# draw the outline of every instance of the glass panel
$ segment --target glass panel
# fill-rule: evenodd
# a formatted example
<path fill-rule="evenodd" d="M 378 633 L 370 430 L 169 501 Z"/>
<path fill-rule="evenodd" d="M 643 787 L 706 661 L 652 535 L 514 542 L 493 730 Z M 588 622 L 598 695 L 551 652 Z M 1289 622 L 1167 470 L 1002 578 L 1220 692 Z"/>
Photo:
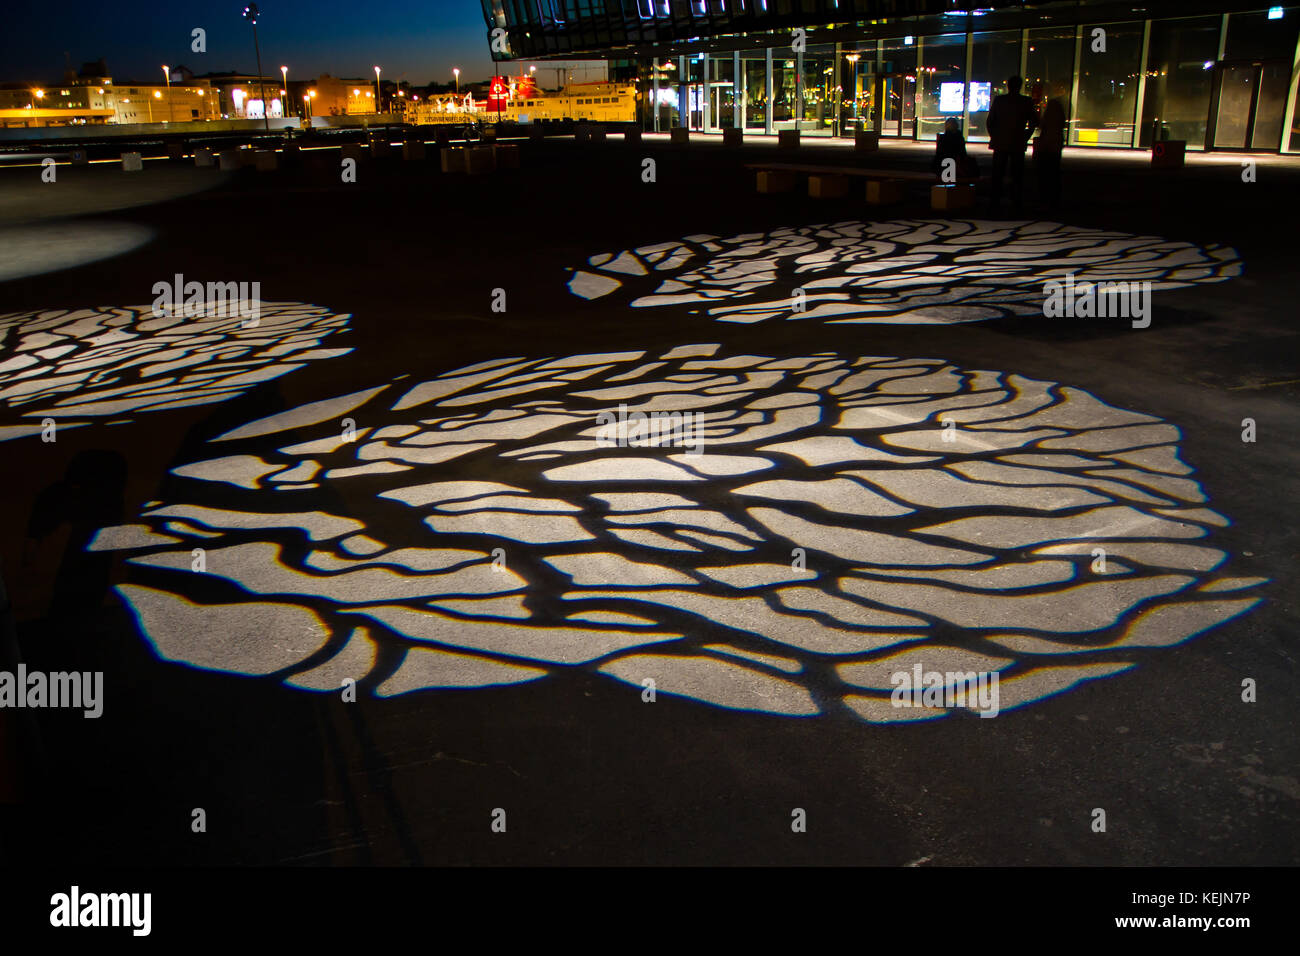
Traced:
<path fill-rule="evenodd" d="M 1257 70 L 1253 65 L 1224 67 L 1222 74 L 1216 123 L 1215 146 L 1222 148 L 1245 148 L 1248 131 L 1247 127 L 1251 102 L 1255 89 Z"/>
<path fill-rule="evenodd" d="M 1024 91 L 1033 95 L 1041 89 L 1043 100 L 1059 99 L 1068 106 L 1073 80 L 1073 63 L 1075 47 L 1075 30 L 1071 27 L 1035 29 L 1028 31 L 1029 44 L 1026 53 L 1026 73 Z"/>
<path fill-rule="evenodd" d="M 1131 146 L 1137 96 L 1138 72 L 1141 56 L 1143 25 L 1139 22 L 1085 26 L 1080 54 L 1079 95 L 1070 141 L 1074 145 Z M 1104 34 L 1094 35 L 1099 28 Z"/>
<path fill-rule="evenodd" d="M 773 100 L 772 109 L 774 130 L 789 129 L 795 128 L 796 91 L 796 59 L 792 57 L 787 59 L 774 56 L 773 67 Z"/>
<path fill-rule="evenodd" d="M 834 73 L 835 71 L 834 46 L 819 45 L 809 47 L 803 58 L 803 101 L 800 127 L 804 134 L 828 136 L 833 134 L 833 124 L 835 113 Z"/>
<path fill-rule="evenodd" d="M 1291 151 L 1300 151 L 1300 108 L 1297 108 L 1293 116 L 1292 127 L 1290 131 L 1290 141 L 1288 149 Z M 1297 81 L 1297 87 L 1295 92 L 1300 93 L 1300 78 Z"/>
<path fill-rule="evenodd" d="M 1020 73 L 1020 40 L 1018 31 L 1005 31 L 996 33 L 978 33 L 973 36 L 971 72 L 971 83 L 967 99 L 967 108 L 969 112 L 968 141 L 987 142 L 989 138 L 986 127 L 988 109 L 993 97 L 1008 92 L 1007 79 Z M 1022 83 L 1021 94 L 1036 93 L 1036 100 L 1042 100 L 1043 89 Z"/>
<path fill-rule="evenodd" d="M 1139 145 L 1148 146 L 1158 139 L 1186 140 L 1189 148 L 1204 148 L 1212 85 L 1214 62 L 1217 58 L 1220 17 L 1201 18 L 1153 22 L 1149 46 L 1147 78 Z"/>
<path fill-rule="evenodd" d="M 843 135 L 852 137 L 857 129 L 871 131 L 877 128 L 876 110 L 875 43 L 865 43 L 857 50 L 845 48 L 841 70 Z"/>
<path fill-rule="evenodd" d="M 710 108 L 712 128 L 716 130 L 733 127 L 734 121 L 734 110 L 733 61 L 730 56 L 711 58 L 712 71 Z"/>
<path fill-rule="evenodd" d="M 764 58 L 750 59 L 742 58 L 742 70 L 744 74 L 745 92 L 745 127 L 749 129 L 764 130 L 766 121 L 767 100 L 766 91 L 766 64 Z"/>
<path fill-rule="evenodd" d="M 1277 61 L 1263 63 L 1262 68 L 1251 146 L 1255 150 L 1275 151 L 1280 147 L 1282 122 L 1284 117 L 1286 96 L 1290 77 L 1290 70 L 1287 64 Z"/>
<path fill-rule="evenodd" d="M 921 66 L 918 70 L 918 140 L 932 140 L 942 132 L 946 119 L 952 117 L 962 124 L 965 107 L 965 82 L 966 34 L 951 35 L 925 38 L 921 41 Z"/>
<path fill-rule="evenodd" d="M 1281 18 L 1269 20 L 1266 10 L 1254 13 L 1232 13 L 1229 17 L 1224 60 L 1280 58 L 1290 62 L 1294 54 L 1300 22 L 1300 11 L 1293 8 L 1284 10 Z"/>

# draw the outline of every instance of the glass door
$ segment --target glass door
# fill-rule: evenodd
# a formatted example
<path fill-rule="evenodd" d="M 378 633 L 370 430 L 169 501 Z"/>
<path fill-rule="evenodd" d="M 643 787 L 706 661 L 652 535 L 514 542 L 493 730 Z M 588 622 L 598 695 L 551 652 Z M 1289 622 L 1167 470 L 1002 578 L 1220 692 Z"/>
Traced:
<path fill-rule="evenodd" d="M 1213 149 L 1224 150 L 1276 151 L 1280 148 L 1282 127 L 1290 73 L 1289 65 L 1282 61 L 1225 62 L 1218 65 L 1211 117 L 1213 124 Z"/>
<path fill-rule="evenodd" d="M 886 74 L 879 77 L 879 96 L 881 108 L 881 136 L 915 138 L 915 76 L 911 74 Z"/>
<path fill-rule="evenodd" d="M 1251 64 L 1241 65 L 1225 65 L 1220 68 L 1218 80 L 1218 99 L 1215 120 L 1214 148 L 1219 149 L 1243 149 L 1248 148 L 1251 114 L 1258 83 L 1258 68 Z"/>

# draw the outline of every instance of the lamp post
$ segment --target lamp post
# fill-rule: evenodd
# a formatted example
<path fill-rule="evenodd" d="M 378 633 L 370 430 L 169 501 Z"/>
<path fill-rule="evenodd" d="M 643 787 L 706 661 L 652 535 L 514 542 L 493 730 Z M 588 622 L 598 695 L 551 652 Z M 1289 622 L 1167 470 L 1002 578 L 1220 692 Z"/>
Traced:
<path fill-rule="evenodd" d="M 459 96 L 459 82 L 460 68 L 453 68 L 453 72 L 455 79 L 455 87 L 456 95 Z"/>
<path fill-rule="evenodd" d="M 377 64 L 374 68 L 376 79 L 376 96 L 375 101 L 377 114 L 382 113 L 382 106 L 380 86 L 380 75 L 381 69 Z"/>
<path fill-rule="evenodd" d="M 170 96 L 170 73 L 169 66 L 165 64 L 162 67 L 164 73 L 167 92 L 168 106 L 168 115 L 169 121 L 174 119 L 172 107 L 172 102 Z"/>
<path fill-rule="evenodd" d="M 282 74 L 283 98 L 283 112 L 286 117 L 290 115 L 289 110 L 289 105 L 290 101 L 287 80 L 287 66 L 282 65 L 280 68 Z"/>
<path fill-rule="evenodd" d="M 264 126 L 269 132 L 269 117 L 266 102 L 264 82 L 260 60 L 260 48 L 258 43 L 256 26 L 260 11 L 255 3 L 251 3 L 243 10 L 243 16 L 251 22 L 255 47 L 255 53 L 258 70 L 260 95 L 263 106 Z"/>

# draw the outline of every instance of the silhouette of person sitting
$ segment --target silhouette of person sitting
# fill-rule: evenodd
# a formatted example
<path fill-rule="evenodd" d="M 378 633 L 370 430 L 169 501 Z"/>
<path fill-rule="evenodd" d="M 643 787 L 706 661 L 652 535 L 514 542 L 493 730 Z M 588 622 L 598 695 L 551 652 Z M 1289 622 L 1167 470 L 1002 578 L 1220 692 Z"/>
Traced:
<path fill-rule="evenodd" d="M 932 162 L 932 169 L 940 180 L 950 182 L 978 178 L 978 165 L 972 156 L 968 155 L 964 138 L 957 120 L 951 117 L 946 120 L 944 131 L 937 139 L 935 155 Z M 946 163 L 947 159 L 953 162 Z"/>
<path fill-rule="evenodd" d="M 995 210 L 1000 207 L 1004 177 L 1010 172 L 1013 203 L 1017 208 L 1021 205 L 1024 167 L 1024 153 L 1032 133 L 1037 126 L 1037 116 L 1031 98 L 1020 93 L 1022 82 L 1020 77 L 1010 77 L 1007 81 L 1008 92 L 993 99 L 986 121 L 986 128 L 990 137 L 990 147 L 994 153 L 993 162 L 991 198 Z"/>

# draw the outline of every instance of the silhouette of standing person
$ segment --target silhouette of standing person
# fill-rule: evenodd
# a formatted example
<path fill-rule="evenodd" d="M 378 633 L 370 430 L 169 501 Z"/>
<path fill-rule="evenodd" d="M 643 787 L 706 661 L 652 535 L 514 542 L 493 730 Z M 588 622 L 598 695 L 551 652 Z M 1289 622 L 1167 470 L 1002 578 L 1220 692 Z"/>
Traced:
<path fill-rule="evenodd" d="M 1021 206 L 1024 165 L 1024 154 L 1030 136 L 1037 125 L 1037 118 L 1031 98 L 1019 93 L 1022 83 L 1020 76 L 1007 79 L 1008 92 L 993 99 L 986 121 L 986 128 L 990 137 L 990 147 L 994 152 L 993 162 L 991 198 L 994 211 L 998 210 L 1001 204 L 1003 180 L 1010 168 L 1013 202 L 1016 208 Z"/>
<path fill-rule="evenodd" d="M 1064 106 L 1059 98 L 1052 98 L 1044 106 L 1040 121 L 1040 130 L 1034 160 L 1040 201 L 1051 209 L 1059 208 L 1061 200 L 1061 161 L 1065 135 L 1066 116 Z"/>

